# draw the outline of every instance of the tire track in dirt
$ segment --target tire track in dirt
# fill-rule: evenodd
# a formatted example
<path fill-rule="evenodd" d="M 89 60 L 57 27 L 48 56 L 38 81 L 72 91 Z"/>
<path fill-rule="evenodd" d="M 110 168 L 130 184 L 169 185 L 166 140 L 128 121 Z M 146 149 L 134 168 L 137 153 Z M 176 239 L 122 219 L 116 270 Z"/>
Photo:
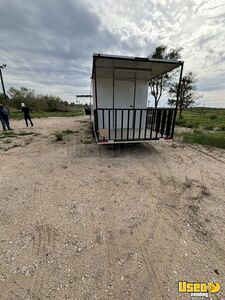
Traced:
<path fill-rule="evenodd" d="M 141 225 L 139 223 L 132 229 L 138 232 L 138 234 L 134 236 L 137 238 L 138 242 L 138 247 L 139 251 L 138 251 L 142 257 L 142 259 L 144 262 L 145 267 L 148 280 L 149 283 L 147 285 L 149 291 L 149 286 L 152 281 L 152 283 L 153 287 L 151 291 L 151 298 L 153 294 L 156 295 L 156 299 L 166 299 L 161 290 L 160 289 L 160 277 L 149 257 L 149 253 L 147 252 L 145 248 L 145 244 L 147 244 L 148 239 L 142 235 L 141 234 L 140 230 L 140 226 L 144 225 L 144 223 L 141 223 Z M 154 219 L 153 223 L 154 223 L 153 227 L 155 226 L 156 228 L 157 216 L 154 214 L 149 213 L 151 214 L 151 219 Z M 131 235 L 126 235 L 126 239 L 130 240 L 131 245 L 133 242 L 133 238 L 135 238 L 130 236 Z M 140 295 L 144 295 L 146 291 L 145 287 L 140 291 Z M 140 160 L 135 159 L 140 168 Z M 147 207 L 149 207 L 149 205 L 144 199 L 145 205 Z M 145 163 L 143 168 L 146 173 L 146 165 Z M 132 186 L 136 186 L 130 183 L 130 187 L 132 190 Z M 152 169 L 156 172 L 157 171 L 157 167 Z M 138 192 L 134 188 L 134 194 Z M 133 180 L 137 181 L 137 177 Z M 156 198 L 156 197 L 151 194 L 152 197 Z M 131 298 L 133 294 L 134 293 L 131 293 Z M 141 194 L 139 194 L 139 197 L 141 197 Z M 151 164 L 151 168 L 153 167 Z M 145 197 L 142 198 L 145 199 Z M 154 278 L 154 280 L 151 279 Z"/>
<path fill-rule="evenodd" d="M 145 266 L 146 272 L 148 278 L 148 282 L 146 286 L 141 290 L 140 291 L 140 295 L 141 299 L 145 299 L 146 295 L 144 295 L 147 289 L 150 293 L 149 297 L 151 297 L 151 299 L 166 299 L 166 297 L 163 293 L 160 287 L 161 282 L 161 278 L 160 275 L 154 265 L 149 255 L 149 251 L 146 250 L 146 246 L 148 245 L 148 238 L 142 234 L 142 229 L 141 231 L 140 226 L 146 226 L 147 228 L 147 220 L 143 223 L 137 223 L 133 230 L 135 230 L 138 234 L 135 235 L 136 238 L 138 242 L 138 246 L 139 252 L 142 257 Z M 157 219 L 156 215 L 150 212 L 151 218 L 152 221 L 153 219 L 153 227 L 156 226 Z M 146 207 L 149 207 L 149 205 L 145 199 L 145 197 L 143 197 L 145 204 Z M 128 235 L 127 237 L 130 241 L 130 243 L 132 243 L 133 239 Z M 157 170 L 151 165 L 153 172 Z M 146 163 L 143 168 L 146 172 Z M 140 165 L 140 160 L 136 162 Z M 151 196 L 155 197 L 150 192 Z M 134 189 L 134 193 L 137 192 Z M 144 195 L 146 191 L 144 189 Z M 141 193 L 139 196 L 141 197 Z M 131 296 L 132 298 L 132 294 L 131 292 Z M 151 285 L 152 282 L 152 287 Z"/>
<path fill-rule="evenodd" d="M 159 242 L 166 239 L 163 238 L 163 236 L 168 230 L 168 226 L 176 226 L 173 230 L 181 235 L 182 229 L 179 225 L 179 219 L 181 219 L 178 214 L 174 215 L 175 211 L 170 211 L 162 205 L 163 198 L 166 196 L 166 200 L 170 197 L 175 199 L 174 202 L 177 208 L 177 211 L 179 211 L 180 203 L 181 202 L 177 201 L 179 196 L 182 192 L 179 186 L 176 182 L 175 177 L 171 173 L 171 169 L 167 162 L 161 158 L 154 160 L 154 164 L 151 164 L 151 171 L 158 175 L 157 176 L 156 180 L 158 180 L 161 188 L 159 197 L 155 196 L 158 200 L 157 211 L 157 216 L 154 220 L 151 232 L 152 240 L 158 241 L 157 235 L 160 234 Z M 156 288 L 160 293 L 161 299 L 168 299 L 168 295 L 165 295 L 160 289 L 159 285 L 163 282 L 159 267 L 156 269 L 152 260 L 149 255 L 151 251 L 150 245 L 148 241 L 148 237 L 144 233 L 144 231 L 139 229 L 139 236 L 143 235 L 142 236 L 144 243 L 142 251 L 146 262 L 146 266 L 150 265 L 156 282 Z M 172 259 L 173 253 L 176 248 L 176 244 L 173 243 L 170 251 Z M 149 167 L 145 165 L 143 167 L 143 173 L 146 173 L 146 167 Z M 167 250 L 170 245 L 167 243 Z M 162 231 L 163 226 L 166 228 Z M 159 294 L 157 298 L 159 298 Z"/>
<path fill-rule="evenodd" d="M 200 201 L 199 202 L 198 206 L 195 206 L 195 201 L 192 205 L 192 201 L 189 203 L 189 207 L 192 207 L 197 209 L 204 204 L 201 203 L 203 198 L 212 197 L 214 198 L 210 191 L 211 189 L 206 186 L 205 180 L 205 176 L 206 172 L 201 160 L 199 160 L 198 164 L 200 165 L 199 172 L 201 180 L 201 182 L 197 180 L 189 179 L 187 180 L 190 181 L 185 183 L 190 186 L 184 186 L 185 190 L 193 188 L 199 188 L 199 192 L 197 198 L 192 200 L 196 200 Z M 221 257 L 221 259 L 225 259 L 225 249 L 222 249 L 211 233 L 209 237 L 207 239 L 207 244 L 210 245 L 211 249 L 215 248 L 214 252 L 218 253 L 217 255 Z M 198 147 L 193 146 L 188 144 L 185 144 L 189 149 L 194 150 L 200 157 L 201 153 L 202 153 L 219 162 L 223 162 L 222 161 L 211 154 L 207 153 Z M 204 224 L 200 224 L 196 216 L 194 221 L 197 226 L 201 226 L 202 228 L 197 229 L 197 233 L 201 234 L 202 232 L 203 236 L 203 237 L 199 236 L 200 240 L 205 240 L 206 236 L 205 235 L 205 231 L 203 227 Z M 182 201 L 183 201 L 183 205 L 188 202 L 186 195 Z M 213 202 L 216 202 L 216 199 L 213 199 Z M 189 193 L 190 195 L 190 190 Z"/>
<path fill-rule="evenodd" d="M 143 233 L 150 225 L 147 219 L 144 223 L 137 223 L 134 228 L 137 233 L 135 236 L 138 242 L 138 248 L 143 260 L 148 278 L 148 282 L 146 286 L 140 291 L 140 299 L 146 299 L 145 293 L 147 289 L 151 294 L 147 296 L 155 300 L 161 299 L 163 300 L 167 298 L 161 288 L 161 281 L 162 283 L 161 277 L 151 258 L 150 254 L 152 249 L 147 250 L 149 239 L 150 238 Z M 143 200 L 146 206 L 149 211 L 149 215 L 151 216 L 151 221 L 154 223 L 151 227 L 153 230 L 150 235 L 154 234 L 154 228 L 156 228 L 157 220 L 157 215 L 153 214 L 154 210 L 149 209 L 149 204 L 143 196 Z M 157 199 L 157 196 L 153 195 L 149 189 L 147 191 L 150 197 Z M 151 164 L 151 170 L 154 174 L 157 170 L 154 165 Z M 146 164 L 140 168 L 146 171 Z M 145 195 L 146 189 L 144 186 L 144 193 Z M 140 165 L 140 161 L 136 162 Z M 143 173 L 145 172 L 140 172 Z"/>
<path fill-rule="evenodd" d="M 33 235 L 34 235 L 31 251 L 33 259 L 37 267 L 34 274 L 32 282 L 30 286 L 30 296 L 39 298 L 40 292 L 43 288 L 43 273 L 52 254 L 55 248 L 58 235 L 57 229 L 44 220 L 42 216 L 42 212 L 47 208 L 44 204 L 45 199 L 44 196 L 44 190 L 39 182 L 36 186 L 36 191 L 34 194 L 33 204 L 34 204 L 33 210 L 35 215 L 34 219 L 35 223 L 33 221 Z"/>
<path fill-rule="evenodd" d="M 24 204 L 22 200 L 22 205 L 18 203 L 17 204 L 18 219 L 16 219 L 16 221 L 15 225 L 19 227 L 20 231 L 19 236 L 16 230 L 11 232 L 12 233 L 9 240 L 18 242 L 17 241 L 19 238 L 19 243 L 21 243 L 21 236 L 23 232 L 25 232 L 26 225 L 27 223 L 27 219 L 29 219 L 29 214 L 26 213 L 31 210 L 30 209 L 31 205 L 29 201 L 26 201 Z M 9 290 L 8 288 L 3 286 L 3 290 L 2 294 L 6 295 L 6 299 L 8 299 L 9 295 L 7 294 L 9 293 L 14 296 L 19 298 L 28 296 L 27 295 L 27 288 L 23 287 L 23 288 L 20 286 L 19 279 L 16 278 L 19 276 L 12 275 L 11 279 L 10 280 L 12 284 Z M 28 189 L 25 187 L 23 190 L 23 195 L 22 199 L 26 199 L 28 194 Z M 20 249 L 16 244 L 17 247 L 15 249 L 14 256 L 16 257 L 21 253 L 17 251 L 20 251 Z M 28 249 L 24 249 L 23 252 L 27 254 Z"/>
<path fill-rule="evenodd" d="M 110 210 L 111 215 L 110 218 L 104 213 L 103 214 L 104 225 L 105 247 L 105 259 L 106 263 L 105 270 L 105 282 L 107 290 L 107 297 L 113 296 L 114 293 L 114 298 L 117 298 L 115 294 L 115 293 L 121 295 L 121 291 L 116 290 L 112 289 L 114 288 L 112 283 L 114 280 L 115 272 L 117 268 L 116 269 L 116 264 L 115 257 L 119 257 L 118 244 L 116 240 L 112 233 L 116 231 L 115 223 L 113 220 L 112 211 Z"/>
<path fill-rule="evenodd" d="M 187 152 L 185 148 L 186 147 L 182 147 L 182 148 L 179 146 L 172 147 L 171 145 L 163 144 L 163 149 L 161 146 L 160 150 L 163 151 L 168 151 L 170 152 L 169 156 L 176 160 L 180 158 L 182 164 L 183 163 L 184 163 L 188 165 L 196 162 L 194 158 L 192 154 L 192 156 L 184 152 Z M 174 145 L 176 145 L 175 143 Z M 188 158 L 188 162 L 187 160 Z"/>
<path fill-rule="evenodd" d="M 115 221 L 114 206 L 112 202 L 112 199 L 108 199 L 107 206 L 105 202 L 102 203 L 105 206 L 101 206 L 101 213 L 103 222 L 102 227 L 103 225 L 103 231 L 105 251 L 105 260 L 106 264 L 104 270 L 105 268 L 105 285 L 106 289 L 107 299 L 114 297 L 114 299 L 120 299 L 122 296 L 122 292 L 120 288 L 115 290 L 113 284 L 115 281 L 115 277 L 119 272 L 119 267 L 117 263 L 115 258 L 120 256 L 119 246 L 117 240 L 118 225 Z M 105 194 L 112 195 L 116 193 L 115 188 L 113 184 L 109 187 L 111 188 L 103 187 L 107 189 L 102 193 Z M 107 176 L 108 182 L 115 182 L 115 175 L 111 170 Z"/>
<path fill-rule="evenodd" d="M 189 191 L 190 189 L 198 187 L 200 194 L 201 192 L 203 197 L 203 191 L 208 193 L 204 184 L 198 181 L 191 179 L 186 182 L 187 178 L 185 176 L 185 182 L 177 182 L 177 180 L 173 174 L 174 170 L 173 171 L 172 167 L 170 162 L 170 166 L 165 159 L 164 165 L 164 169 L 160 163 L 158 167 L 159 173 L 159 179 L 162 183 L 163 194 L 167 196 L 167 198 L 174 199 L 174 205 L 170 206 L 169 204 L 160 201 L 160 205 L 166 207 L 163 207 L 163 213 L 167 214 L 171 218 L 172 218 L 175 224 L 183 223 L 183 227 L 179 229 L 179 225 L 175 228 L 177 232 L 182 233 L 184 228 L 184 223 L 183 221 L 185 218 L 184 214 L 186 213 L 185 206 L 189 201 L 184 193 L 189 187 Z M 201 178 L 201 169 L 199 172 Z M 162 215 L 162 211 L 160 211 L 161 216 Z M 172 170 L 170 173 L 168 170 Z M 169 177 L 172 180 L 168 180 Z"/>
<path fill-rule="evenodd" d="M 27 207 L 26 214 L 24 217 L 23 230 L 27 227 L 25 223 L 25 219 L 27 224 L 31 224 L 32 228 L 34 228 L 34 222 L 36 222 L 37 217 L 38 213 L 41 208 L 40 206 L 41 196 L 41 190 L 40 181 L 36 179 L 35 178 L 34 184 L 29 187 L 29 196 L 28 194 L 26 198 L 27 200 Z M 39 299 L 39 298 L 34 292 L 33 294 L 34 288 L 35 285 L 37 288 L 37 282 L 36 277 L 37 269 L 35 268 L 34 272 L 31 277 L 30 280 L 29 285 L 29 289 L 26 290 L 26 294 L 23 296 L 26 297 L 32 296 L 33 299 Z M 33 250 L 33 246 L 36 236 L 34 231 L 32 231 L 33 236 L 32 245 L 25 250 L 26 254 L 26 257 L 31 257 Z M 32 261 L 29 262 L 29 264 L 35 264 L 36 267 L 38 264 L 38 262 L 34 256 L 34 260 L 32 257 Z M 37 167 L 38 167 L 40 163 L 37 159 L 36 162 Z M 40 150 L 38 150 L 39 154 L 38 157 L 40 157 Z M 33 189 L 33 194 L 31 191 L 32 187 Z M 26 285 L 27 287 L 27 282 Z"/>
<path fill-rule="evenodd" d="M 23 276 L 27 276 L 23 279 L 17 276 L 16 276 L 14 281 L 15 287 L 13 288 L 13 292 L 18 293 L 19 297 L 23 298 L 32 296 L 32 299 L 39 299 L 38 293 L 41 291 L 41 281 L 44 264 L 48 258 L 49 254 L 54 247 L 55 230 L 47 224 L 43 224 L 42 215 L 42 211 L 44 210 L 43 199 L 43 189 L 41 183 L 41 177 L 34 177 L 34 183 L 30 185 L 25 190 L 24 200 L 25 204 L 25 209 L 23 205 L 18 215 L 19 217 L 18 222 L 21 235 L 30 227 L 30 233 L 33 237 L 31 242 L 23 251 L 23 255 L 27 258 L 27 262 L 23 268 L 26 270 Z M 38 168 L 41 162 L 39 159 L 35 159 L 35 164 Z M 22 284 L 25 288 L 18 291 L 18 286 Z M 23 239 L 22 236 L 20 236 L 21 243 Z M 39 154 L 41 151 L 39 148 Z"/>
<path fill-rule="evenodd" d="M 134 245 L 134 237 L 131 232 L 136 231 L 139 223 L 131 225 L 133 227 L 126 227 L 119 231 L 119 225 L 115 220 L 114 210 L 116 214 L 114 205 L 112 201 L 109 201 L 107 207 L 107 214 L 105 210 L 103 210 L 104 224 L 105 245 L 106 249 L 106 254 L 105 258 L 107 262 L 106 267 L 105 273 L 106 283 L 113 281 L 115 282 L 115 276 L 121 272 L 121 266 L 117 263 L 121 261 L 117 260 L 122 256 L 123 257 L 128 255 L 128 250 L 124 254 L 124 247 L 121 243 L 121 234 L 125 235 L 124 237 L 128 245 Z M 118 287 L 116 291 L 111 289 L 111 285 L 108 285 L 109 295 L 114 296 L 113 300 L 114 299 L 128 299 L 132 298 L 133 293 L 138 291 L 132 291 L 132 287 L 128 285 Z M 143 250 L 140 245 L 144 242 L 139 240 L 138 241 L 138 245 L 136 245 L 138 252 L 143 258 L 146 263 L 146 276 L 147 274 L 149 284 L 147 284 L 149 291 L 149 285 L 152 279 L 152 275 L 149 274 L 152 272 L 152 266 L 149 270 L 149 266 L 147 264 L 145 255 L 143 254 Z M 117 187 L 115 181 L 117 177 L 111 171 L 110 176 L 112 184 L 112 189 L 107 190 L 108 194 L 116 194 L 116 188 L 114 191 L 114 183 Z M 139 292 L 139 296 L 147 289 L 143 288 Z M 141 224 L 145 224 L 142 221 Z M 120 177 L 120 178 L 122 182 L 122 178 Z M 108 214 L 110 212 L 110 217 Z"/>
<path fill-rule="evenodd" d="M 45 222 L 41 216 L 46 207 L 43 203 L 44 190 L 39 186 L 44 174 L 42 172 L 49 160 L 42 160 L 43 155 L 48 154 L 48 150 L 49 143 L 47 139 L 40 141 L 36 141 L 27 147 L 16 149 L 2 156 L 2 162 L 7 172 L 3 186 L 6 190 L 6 196 L 10 191 L 9 203 L 11 211 L 8 216 L 13 220 L 8 221 L 6 232 L 8 232 L 7 241 L 11 244 L 7 247 L 14 260 L 9 262 L 9 256 L 3 255 L 5 259 L 5 267 L 7 270 L 7 278 L 0 283 L 2 288 L 0 293 L 6 300 L 10 299 L 27 299 L 28 297 L 34 299 L 41 299 L 38 295 L 42 289 L 38 286 L 37 282 L 43 281 L 42 275 L 42 271 L 44 263 L 41 263 L 43 255 L 51 250 L 54 246 L 52 242 L 55 230 L 51 225 Z M 11 192 L 15 182 L 18 191 Z M 51 127 L 51 119 L 50 121 L 47 127 Z M 4 206 L 8 207 L 8 204 L 4 202 Z M 39 266 L 31 269 L 35 264 Z M 51 145 L 51 150 L 56 146 Z M 39 248 L 35 248 L 39 242 Z M 60 124 L 61 120 L 56 120 Z M 31 238 L 27 239 L 28 234 Z M 6 180 L 9 176 L 10 180 Z M 38 229 L 41 232 L 37 233 Z M 44 228 L 37 228 L 40 226 Z"/>
<path fill-rule="evenodd" d="M 194 219 L 187 219 L 192 218 L 193 214 L 186 209 L 185 208 L 182 212 L 181 208 L 186 206 L 192 208 L 190 200 L 190 194 L 192 189 L 199 190 L 197 197 L 200 201 L 199 205 L 202 206 L 201 200 L 208 197 L 212 197 L 211 193 L 210 193 L 205 184 L 203 174 L 205 174 L 203 170 L 202 171 L 203 166 L 200 162 L 200 168 L 199 170 L 201 181 L 195 180 L 194 179 L 189 182 L 185 182 L 183 186 L 183 192 L 181 187 L 180 200 L 180 209 L 178 206 L 177 209 L 181 210 L 180 219 L 181 221 L 186 220 L 182 223 L 188 222 L 192 224 L 191 233 L 194 238 L 197 233 L 199 238 L 195 242 L 201 243 L 200 244 L 203 248 L 206 247 L 212 249 L 213 253 L 217 253 L 217 265 L 220 260 L 224 261 L 224 255 L 225 251 L 221 247 L 213 236 L 213 233 L 205 231 L 205 225 L 200 221 L 202 216 L 194 216 Z M 213 267 L 216 262 L 210 259 L 210 263 Z M 171 160 L 170 165 L 166 169 L 171 171 Z M 179 221 L 178 215 L 174 221 Z M 163 171 L 163 177 L 167 173 Z M 163 211 L 163 213 L 168 213 L 168 211 Z M 162 171 L 162 168 L 159 168 L 160 172 Z M 194 202 L 197 198 L 193 198 Z M 207 241 L 207 244 L 204 242 Z M 195 206 L 192 207 L 195 208 Z"/>
<path fill-rule="evenodd" d="M 178 199 L 179 195 L 183 192 L 180 189 L 179 184 L 176 184 L 176 180 L 172 173 L 167 170 L 171 170 L 171 166 L 169 166 L 166 160 L 167 159 L 162 159 L 163 157 L 160 158 L 156 159 L 152 165 L 151 164 L 152 171 L 156 174 L 155 178 L 156 182 L 160 183 L 160 188 L 159 195 L 155 195 L 155 193 L 154 192 L 154 196 L 158 201 L 157 210 L 158 217 L 154 219 L 156 221 L 153 226 L 153 237 L 156 227 L 157 223 L 161 223 L 161 218 L 165 216 L 164 215 L 161 211 L 166 209 L 162 206 L 166 204 L 166 206 L 170 207 L 170 204 L 169 204 L 162 199 L 166 198 L 166 201 L 169 201 L 170 199 L 174 199 L 172 203 L 174 203 L 179 210 L 179 203 Z M 173 219 L 173 221 L 177 222 L 177 215 L 173 216 L 167 212 L 168 216 Z M 143 166 L 143 173 L 146 172 L 146 166 L 147 165 Z M 175 195 L 175 190 L 179 189 L 179 194 L 177 191 Z"/>
<path fill-rule="evenodd" d="M 162 299 L 162 300 L 167 299 L 167 295 L 164 295 L 164 294 L 161 288 L 162 279 L 161 278 L 156 270 L 157 269 L 154 265 L 151 259 L 150 260 L 149 252 L 147 249 L 148 245 L 146 241 L 147 241 L 147 238 L 143 234 L 139 227 L 137 227 L 138 233 L 138 238 L 142 255 L 143 259 L 145 263 L 145 267 L 146 267 L 149 279 L 149 283 L 152 282 L 153 286 L 153 290 L 151 290 L 151 299 L 159 300 Z M 141 237 L 142 243 L 140 241 L 139 237 Z M 152 279 L 153 276 L 153 281 Z M 157 298 L 152 298 L 155 297 Z"/>
<path fill-rule="evenodd" d="M 34 185 L 24 186 L 23 191 L 23 196 L 21 197 L 22 205 L 17 204 L 18 208 L 17 213 L 18 217 L 17 222 L 19 230 L 19 236 L 16 230 L 11 240 L 18 240 L 19 244 L 23 243 L 23 235 L 30 234 L 34 236 L 32 231 L 28 233 L 26 228 L 32 225 L 32 227 L 37 217 L 37 211 L 40 210 L 40 194 L 41 194 L 39 181 L 35 181 Z M 13 277 L 11 289 L 11 293 L 19 294 L 18 295 L 19 298 L 24 298 L 29 296 L 32 292 L 33 287 L 36 281 L 35 276 L 36 269 L 32 275 L 26 275 L 30 273 L 29 272 L 30 266 L 36 265 L 36 261 L 32 259 L 26 263 L 24 267 L 19 267 L 19 269 Z M 23 249 L 23 255 L 28 258 L 32 256 L 29 255 L 32 250 L 32 246 L 33 240 L 31 243 L 26 245 Z M 35 159 L 35 165 L 38 166 L 39 164 L 39 159 Z M 33 296 L 34 299 L 38 299 L 34 294 Z M 33 194 L 31 193 L 33 188 Z M 24 275 L 18 275 L 22 273 Z M 19 251 L 21 249 L 17 248 Z M 40 155 L 40 148 L 39 153 Z"/>
<path fill-rule="evenodd" d="M 220 185 L 219 184 L 223 186 L 223 189 L 225 186 L 224 181 L 220 178 L 217 177 L 216 181 L 215 179 L 215 175 L 213 176 L 211 175 L 212 171 L 212 169 L 208 169 L 204 159 L 202 159 L 201 151 L 200 153 L 198 150 L 200 148 L 192 148 L 192 146 L 188 147 L 190 145 L 187 145 L 187 147 L 178 148 L 178 147 L 174 149 L 169 146 L 165 149 L 170 151 L 170 158 L 173 158 L 176 163 L 177 157 L 177 152 L 178 152 L 180 156 L 186 156 L 187 154 L 184 152 L 187 152 L 188 150 L 188 157 L 190 157 L 190 150 L 192 153 L 192 158 L 193 156 L 192 162 L 189 163 L 184 160 L 183 163 L 184 164 L 188 166 L 193 165 L 194 168 L 199 170 L 199 174 L 201 178 L 202 182 L 202 185 L 205 185 L 205 179 L 203 178 L 211 179 L 211 183 L 210 184 L 216 188 Z M 181 168 L 180 172 L 182 177 L 182 173 L 186 171 L 189 177 L 191 175 L 191 171 L 188 168 L 186 169 Z M 197 176 L 194 177 L 197 178 Z"/>
<path fill-rule="evenodd" d="M 54 248 L 55 246 L 55 242 L 57 234 L 56 229 L 52 228 L 47 224 L 40 224 L 35 227 L 35 234 L 33 244 L 33 251 L 36 258 L 39 262 L 44 262 L 43 259 L 46 259 L 51 252 Z"/>
<path fill-rule="evenodd" d="M 192 150 L 193 150 L 199 154 L 199 152 L 211 158 L 212 159 L 217 161 L 218 162 L 225 164 L 225 157 L 224 160 L 222 160 L 218 158 L 214 155 L 209 153 L 210 152 L 205 152 L 205 151 L 199 148 L 199 147 L 184 143 L 186 147 L 187 147 Z M 213 147 L 211 151 L 214 150 Z"/>

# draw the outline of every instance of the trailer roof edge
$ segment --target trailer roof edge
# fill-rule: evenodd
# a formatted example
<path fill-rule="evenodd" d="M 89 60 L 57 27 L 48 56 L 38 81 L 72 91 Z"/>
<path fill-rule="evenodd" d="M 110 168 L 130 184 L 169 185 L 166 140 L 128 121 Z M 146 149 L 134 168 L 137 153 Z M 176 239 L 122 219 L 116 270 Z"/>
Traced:
<path fill-rule="evenodd" d="M 92 75 L 91 78 L 93 78 L 94 70 L 94 61 L 98 58 L 113 59 L 117 59 L 130 61 L 134 61 L 151 62 L 167 64 L 172 64 L 183 65 L 184 63 L 184 61 L 178 60 L 158 59 L 151 58 L 145 57 L 137 57 L 129 56 L 111 55 L 105 54 L 93 53 Z"/>
<path fill-rule="evenodd" d="M 151 61 L 155 62 L 170 63 L 177 63 L 181 64 L 185 62 L 181 60 L 162 59 L 158 59 L 146 57 L 140 57 L 116 55 L 101 54 L 97 53 L 93 53 L 93 58 L 99 58 L 97 57 L 112 59 L 130 60 L 146 61 L 147 62 Z"/>

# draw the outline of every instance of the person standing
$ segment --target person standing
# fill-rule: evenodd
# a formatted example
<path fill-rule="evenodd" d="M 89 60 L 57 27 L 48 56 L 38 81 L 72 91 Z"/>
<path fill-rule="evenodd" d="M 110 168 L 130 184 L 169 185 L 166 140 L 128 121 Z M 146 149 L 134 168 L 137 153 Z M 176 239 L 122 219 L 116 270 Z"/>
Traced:
<path fill-rule="evenodd" d="M 27 128 L 28 126 L 28 120 L 33 128 L 33 123 L 30 116 L 30 111 L 32 111 L 30 108 L 23 103 L 21 103 L 21 109 L 24 114 L 24 118 Z"/>
<path fill-rule="evenodd" d="M 6 131 L 7 129 L 10 130 L 14 130 L 10 127 L 9 118 L 9 112 L 7 108 L 2 105 L 4 104 L 0 104 L 0 118 L 3 130 Z"/>

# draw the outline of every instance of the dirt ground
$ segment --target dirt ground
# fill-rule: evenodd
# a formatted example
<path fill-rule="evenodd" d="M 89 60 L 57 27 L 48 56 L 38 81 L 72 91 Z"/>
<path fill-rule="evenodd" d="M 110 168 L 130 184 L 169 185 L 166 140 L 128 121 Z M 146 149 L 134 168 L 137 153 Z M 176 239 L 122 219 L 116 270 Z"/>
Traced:
<path fill-rule="evenodd" d="M 225 151 L 209 149 L 201 146 L 191 146 L 176 142 L 153 142 L 112 148 L 92 142 L 88 117 L 60 118 L 35 119 L 35 128 L 25 130 L 23 121 L 11 121 L 17 136 L 0 139 L 0 159 L 1 165 L 0 188 L 0 299 L 92 299 L 148 299 L 152 300 L 169 299 L 175 300 L 192 298 L 187 294 L 178 294 L 178 280 L 209 282 L 213 280 L 219 281 L 223 289 L 217 294 L 211 294 L 212 299 L 225 299 L 224 282 L 225 261 Z M 74 133 L 66 135 L 64 141 L 56 142 L 53 133 L 57 130 L 72 129 Z"/>

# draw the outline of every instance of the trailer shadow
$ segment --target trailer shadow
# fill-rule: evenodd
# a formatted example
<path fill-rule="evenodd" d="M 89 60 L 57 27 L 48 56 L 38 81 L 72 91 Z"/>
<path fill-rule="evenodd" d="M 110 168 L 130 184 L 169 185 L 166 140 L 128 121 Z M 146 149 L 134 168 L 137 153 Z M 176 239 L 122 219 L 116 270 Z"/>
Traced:
<path fill-rule="evenodd" d="M 154 141 L 142 143 L 138 142 L 126 143 L 102 144 L 97 144 L 95 140 L 92 135 L 92 125 L 89 121 L 82 121 L 84 124 L 83 128 L 85 129 L 82 133 L 81 139 L 77 138 L 75 142 L 75 147 L 77 150 L 77 156 L 82 157 L 97 157 L 102 159 L 106 159 L 113 158 L 111 159 L 119 158 L 123 159 L 130 158 L 144 159 L 155 154 L 159 154 L 154 145 L 155 143 Z"/>
<path fill-rule="evenodd" d="M 157 142 L 135 143 L 107 144 L 97 144 L 91 135 L 90 127 L 88 128 L 85 127 L 85 132 L 81 135 L 77 135 L 73 137 L 69 137 L 66 141 L 65 145 L 67 157 L 69 157 L 73 160 L 76 160 L 76 163 L 80 163 L 84 160 L 90 161 L 91 164 L 105 164 L 103 163 L 117 165 L 125 164 L 126 165 L 130 163 L 132 159 L 140 160 L 151 159 L 156 156 L 161 155 L 160 154 L 155 146 Z M 88 140 L 88 142 L 84 141 Z"/>
<path fill-rule="evenodd" d="M 155 148 L 153 144 L 147 143 L 134 143 L 130 144 L 123 144 L 103 145 L 99 145 L 98 148 L 99 154 L 103 157 L 125 158 L 129 158 L 133 157 L 134 158 L 143 159 L 150 155 L 150 156 L 154 154 L 158 154 L 158 152 Z"/>

